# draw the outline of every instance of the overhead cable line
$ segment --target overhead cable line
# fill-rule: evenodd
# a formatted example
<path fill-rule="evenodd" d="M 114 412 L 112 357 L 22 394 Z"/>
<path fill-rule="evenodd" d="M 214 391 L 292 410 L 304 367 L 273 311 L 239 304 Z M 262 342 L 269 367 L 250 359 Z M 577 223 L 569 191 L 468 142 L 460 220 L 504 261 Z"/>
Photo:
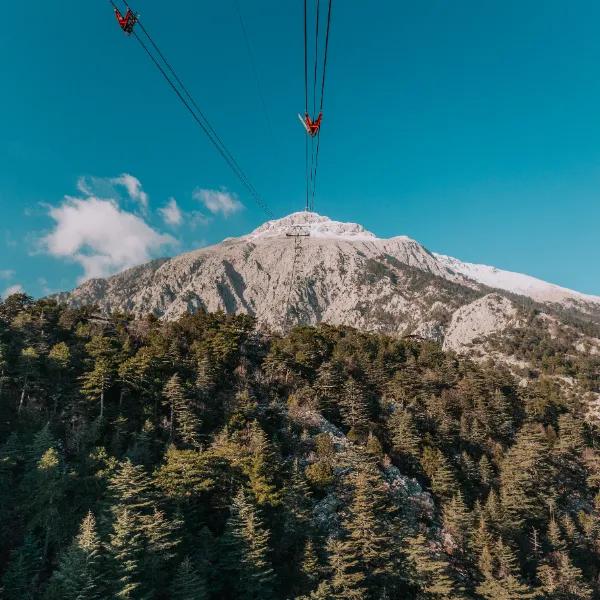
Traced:
<path fill-rule="evenodd" d="M 307 22 L 307 0 L 304 0 L 304 74 L 305 96 L 305 120 L 308 113 L 308 35 L 307 31 L 308 27 Z M 306 166 L 305 170 L 306 182 L 306 196 L 305 209 L 308 213 L 309 207 L 310 192 L 309 183 L 309 141 L 307 136 L 306 141 Z"/>
<path fill-rule="evenodd" d="M 325 91 L 326 77 L 328 57 L 329 37 L 331 21 L 332 0 L 330 0 L 328 10 L 327 25 L 325 43 L 324 62 L 323 66 L 320 101 L 320 114 L 323 110 Z M 320 146 L 320 135 L 318 135 L 316 149 L 314 166 L 314 170 L 312 194 L 311 210 L 314 210 L 316 187 L 316 180 L 318 167 Z"/>
<path fill-rule="evenodd" d="M 304 48 L 305 70 L 305 115 L 303 122 L 308 135 L 311 139 L 310 145 L 307 141 L 306 164 L 306 197 L 305 210 L 314 210 L 316 191 L 316 185 L 319 162 L 321 123 L 323 117 L 324 99 L 325 93 L 329 43 L 332 15 L 332 0 L 328 0 L 327 19 L 323 49 L 323 57 L 320 56 L 321 26 L 321 0 L 315 0 L 315 24 L 314 55 L 312 79 L 312 86 L 309 86 L 308 73 L 308 62 L 310 42 L 308 23 L 308 0 L 304 1 Z M 320 68 L 321 72 L 320 90 L 316 87 Z M 312 100 L 313 117 L 309 113 L 309 100 Z"/>
<path fill-rule="evenodd" d="M 308 27 L 307 22 L 307 0 L 304 0 L 304 68 L 305 90 L 305 112 L 308 113 L 308 62 L 307 39 L 308 35 L 307 30 Z"/>
<path fill-rule="evenodd" d="M 320 0 L 316 0 L 316 28 L 315 43 L 314 66 L 313 91 L 313 114 L 316 114 L 316 108 L 317 98 L 316 94 L 317 78 L 318 64 L 319 46 L 320 4 Z"/>
<path fill-rule="evenodd" d="M 135 38 L 185 107 L 190 113 L 195 121 L 237 177 L 248 191 L 255 202 L 270 218 L 275 218 L 273 213 L 246 175 L 223 141 L 212 126 L 194 98 L 158 46 L 125 0 L 124 3 L 128 10 L 126 17 L 121 17 L 118 9 L 113 0 L 109 0 L 115 11 L 122 29 Z M 150 43 L 156 54 L 156 56 L 133 28 L 137 25 Z"/>

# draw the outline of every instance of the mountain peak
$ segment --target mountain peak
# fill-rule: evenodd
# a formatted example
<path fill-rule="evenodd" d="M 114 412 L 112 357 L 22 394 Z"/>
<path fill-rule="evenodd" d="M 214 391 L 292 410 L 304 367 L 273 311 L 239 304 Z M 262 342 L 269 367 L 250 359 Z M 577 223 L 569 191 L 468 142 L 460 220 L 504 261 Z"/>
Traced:
<path fill-rule="evenodd" d="M 88 304 L 97 305 L 107 312 L 116 310 L 142 315 L 152 312 L 168 319 L 199 310 L 253 314 L 261 324 L 275 331 L 296 323 L 328 322 L 401 334 L 414 331 L 439 337 L 453 314 L 463 306 L 495 289 L 528 296 L 539 302 L 559 303 L 594 318 L 600 318 L 600 301 L 524 276 L 431 253 L 416 241 L 404 236 L 380 239 L 359 224 L 336 221 L 313 212 L 299 212 L 267 222 L 247 235 L 163 261 L 156 261 L 104 280 L 92 280 L 59 299 L 75 305 Z M 511 322 L 510 311 L 504 310 L 505 320 L 496 320 L 490 306 L 501 302 L 495 297 L 478 305 L 468 315 L 478 331 L 483 327 Z M 292 241 L 287 235 L 301 232 L 309 235 Z M 453 328 L 463 336 L 464 328 Z M 458 311 L 457 320 L 465 316 Z"/>
<path fill-rule="evenodd" d="M 302 211 L 294 213 L 282 218 L 269 221 L 265 223 L 246 236 L 245 239 L 253 239 L 285 236 L 287 234 L 296 232 L 300 230 L 304 231 L 312 237 L 323 238 L 357 240 L 368 240 L 372 241 L 377 239 L 375 235 L 367 230 L 360 224 L 335 221 L 326 216 L 313 212 Z"/>

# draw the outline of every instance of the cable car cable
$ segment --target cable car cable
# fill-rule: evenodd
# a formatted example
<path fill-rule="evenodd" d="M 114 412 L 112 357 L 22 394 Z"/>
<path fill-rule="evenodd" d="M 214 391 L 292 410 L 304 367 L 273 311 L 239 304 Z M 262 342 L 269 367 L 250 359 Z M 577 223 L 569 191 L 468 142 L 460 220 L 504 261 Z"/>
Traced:
<path fill-rule="evenodd" d="M 315 149 L 313 136 L 313 145 L 310 163 L 310 176 L 307 177 L 307 189 L 310 189 L 310 209 L 314 210 L 316 191 L 316 182 L 319 163 L 320 143 L 320 128 L 316 136 L 317 140 Z M 324 105 L 324 98 L 326 86 L 326 77 L 328 58 L 329 41 L 332 16 L 332 0 L 329 0 L 328 4 L 327 23 L 326 29 L 320 97 L 319 106 L 319 114 L 322 114 Z M 318 55 L 318 43 L 320 27 L 319 23 L 320 17 L 320 0 L 316 0 L 316 30 L 315 57 L 313 98 L 314 104 L 314 114 L 317 115 L 316 106 L 316 86 Z M 305 44 L 305 54 L 307 52 Z"/>
<path fill-rule="evenodd" d="M 170 72 L 181 89 L 172 81 L 165 69 L 136 32 L 132 30 L 132 34 L 155 65 L 169 85 L 179 98 L 222 157 L 250 194 L 257 205 L 266 213 L 269 218 L 274 218 L 274 214 L 255 188 L 206 117 L 193 97 L 141 22 L 137 18 L 136 22 L 153 47 L 164 64 Z M 113 7 L 117 9 L 114 0 L 109 0 Z M 124 0 L 125 5 L 131 10 L 129 4 Z M 187 101 L 184 95 L 188 97 Z"/>

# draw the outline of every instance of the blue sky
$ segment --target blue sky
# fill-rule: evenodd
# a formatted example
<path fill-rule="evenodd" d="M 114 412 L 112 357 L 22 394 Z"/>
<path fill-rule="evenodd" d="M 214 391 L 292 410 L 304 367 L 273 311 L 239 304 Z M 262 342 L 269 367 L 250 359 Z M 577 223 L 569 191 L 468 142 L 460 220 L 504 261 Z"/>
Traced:
<path fill-rule="evenodd" d="M 590 0 L 429 1 L 419 2 L 340 0 L 335 1 L 316 211 L 336 219 L 360 222 L 380 237 L 407 234 L 435 251 L 536 276 L 589 293 L 600 294 L 600 5 Z M 0 70 L 4 76 L 0 104 L 0 291 L 18 284 L 34 295 L 73 287 L 82 276 L 107 272 L 142 257 L 173 254 L 247 232 L 266 218 L 199 131 L 135 42 L 119 32 L 107 1 L 31 0 L 6 4 L 0 24 Z M 272 210 L 281 216 L 302 208 L 304 191 L 304 135 L 295 115 L 304 108 L 302 1 L 240 0 L 268 110 L 265 116 L 233 1 L 180 0 L 176 4 L 155 0 L 138 0 L 143 22 L 163 49 Z M 163 209 L 173 197 L 183 214 L 180 225 L 165 222 Z M 140 236 L 114 253 L 123 233 Z M 120 175 L 131 174 L 141 183 L 142 191 Z"/>

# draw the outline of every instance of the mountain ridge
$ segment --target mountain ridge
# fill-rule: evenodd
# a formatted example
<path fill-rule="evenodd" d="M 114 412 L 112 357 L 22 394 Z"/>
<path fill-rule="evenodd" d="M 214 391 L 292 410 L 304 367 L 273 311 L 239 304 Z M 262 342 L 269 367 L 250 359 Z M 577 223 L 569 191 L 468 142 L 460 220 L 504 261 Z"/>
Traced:
<path fill-rule="evenodd" d="M 466 350 L 484 338 L 518 326 L 525 318 L 519 297 L 528 297 L 538 311 L 571 310 L 600 326 L 600 298 L 588 296 L 526 276 L 470 263 L 433 253 L 418 242 L 406 236 L 380 239 L 359 224 L 335 221 L 315 213 L 300 212 L 267 222 L 248 234 L 171 258 L 155 260 L 107 278 L 89 280 L 74 290 L 55 296 L 60 301 L 72 305 L 96 305 L 104 312 L 124 312 L 139 316 L 151 313 L 168 320 L 199 310 L 249 314 L 256 318 L 259 326 L 272 331 L 282 331 L 294 325 L 325 322 L 395 335 L 415 335 L 436 340 L 454 349 Z"/>
<path fill-rule="evenodd" d="M 560 302 L 571 299 L 594 302 L 600 306 L 600 296 L 587 294 L 528 275 L 484 264 L 467 262 L 442 253 L 430 252 L 430 254 L 440 261 L 451 270 L 490 287 L 530 297 L 539 302 Z M 227 238 L 228 240 L 237 239 L 256 240 L 265 237 L 273 237 L 287 235 L 289 229 L 295 227 L 305 227 L 311 237 L 321 237 L 327 239 L 343 239 L 359 241 L 384 241 L 401 240 L 420 243 L 405 235 L 394 236 L 390 238 L 380 238 L 359 224 L 335 221 L 327 217 L 312 212 L 297 212 L 280 219 L 268 221 L 250 233 L 240 238 Z M 421 243 L 420 245 L 429 252 Z"/>

